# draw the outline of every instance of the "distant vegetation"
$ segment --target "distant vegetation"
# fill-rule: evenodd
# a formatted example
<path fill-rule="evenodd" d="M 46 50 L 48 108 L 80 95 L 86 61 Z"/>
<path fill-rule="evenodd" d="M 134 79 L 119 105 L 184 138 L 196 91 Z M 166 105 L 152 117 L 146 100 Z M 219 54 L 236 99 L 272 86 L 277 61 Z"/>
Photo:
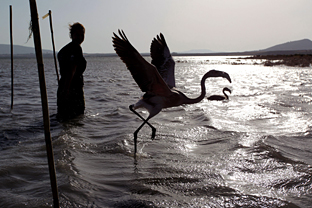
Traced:
<path fill-rule="evenodd" d="M 296 54 L 294 55 L 258 55 L 245 58 L 243 59 L 264 59 L 266 60 L 262 63 L 266 66 L 283 65 L 295 67 L 295 66 L 300 67 L 309 67 L 312 63 L 312 54 Z"/>

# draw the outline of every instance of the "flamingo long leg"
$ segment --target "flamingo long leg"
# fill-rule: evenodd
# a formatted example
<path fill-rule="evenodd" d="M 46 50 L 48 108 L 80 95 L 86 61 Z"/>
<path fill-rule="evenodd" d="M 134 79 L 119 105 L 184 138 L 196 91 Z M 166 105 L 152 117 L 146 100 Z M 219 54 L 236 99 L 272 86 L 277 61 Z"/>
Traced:
<path fill-rule="evenodd" d="M 137 151 L 137 135 L 140 129 L 146 124 L 147 124 L 151 127 L 152 131 L 152 135 L 151 139 L 154 139 L 156 134 L 156 128 L 151 125 L 148 121 L 148 119 L 145 119 L 138 113 L 133 109 L 133 105 L 131 105 L 130 104 L 129 109 L 140 118 L 144 121 L 143 122 L 137 129 L 134 133 L 134 139 L 135 151 L 135 155 Z"/>

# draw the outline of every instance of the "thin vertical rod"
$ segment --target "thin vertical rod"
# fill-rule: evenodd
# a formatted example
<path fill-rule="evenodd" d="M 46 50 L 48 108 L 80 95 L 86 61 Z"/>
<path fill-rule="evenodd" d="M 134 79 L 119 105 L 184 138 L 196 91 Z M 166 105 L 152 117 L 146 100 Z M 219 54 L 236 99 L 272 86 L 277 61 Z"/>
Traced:
<path fill-rule="evenodd" d="M 47 154 L 49 169 L 51 186 L 52 190 L 54 208 L 59 208 L 58 190 L 57 187 L 56 175 L 54 163 L 53 151 L 51 135 L 50 130 L 50 125 L 48 105 L 46 86 L 44 73 L 44 69 L 42 53 L 41 41 L 40 37 L 39 22 L 37 9 L 36 0 L 30 0 L 31 19 L 32 23 L 32 29 L 34 40 L 36 54 L 38 69 L 41 96 L 43 116 L 44 129 Z"/>
<path fill-rule="evenodd" d="M 53 49 L 54 59 L 55 68 L 57 77 L 58 84 L 59 82 L 59 75 L 58 71 L 57 62 L 55 50 L 54 37 L 53 31 L 52 20 L 52 14 L 50 9 L 49 12 L 49 18 L 50 24 L 51 36 Z"/>
<path fill-rule="evenodd" d="M 11 58 L 11 111 L 13 108 L 13 100 L 14 84 L 14 75 L 13 71 L 14 73 L 13 66 L 13 35 L 12 18 L 12 5 L 10 5 L 10 42 Z"/>

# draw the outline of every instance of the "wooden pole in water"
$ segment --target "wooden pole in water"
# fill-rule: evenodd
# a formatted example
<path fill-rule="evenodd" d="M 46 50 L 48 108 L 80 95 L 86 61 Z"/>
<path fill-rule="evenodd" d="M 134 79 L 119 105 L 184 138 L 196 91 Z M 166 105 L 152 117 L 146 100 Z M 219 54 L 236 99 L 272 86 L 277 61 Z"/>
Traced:
<path fill-rule="evenodd" d="M 10 42 L 11 58 L 11 111 L 13 108 L 13 95 L 14 89 L 13 91 L 14 84 L 13 86 L 14 81 L 13 66 L 13 34 L 12 30 L 13 32 L 12 25 L 12 5 L 10 5 Z"/>
<path fill-rule="evenodd" d="M 59 82 L 59 77 L 57 65 L 56 55 L 55 51 L 54 36 L 53 32 L 52 19 L 52 14 L 50 9 L 49 12 L 49 16 L 50 24 L 51 36 L 53 49 L 54 59 L 55 66 L 57 78 L 58 84 Z"/>
<path fill-rule="evenodd" d="M 42 51 L 40 35 L 38 15 L 36 3 L 36 0 L 29 0 L 30 4 L 31 15 L 32 29 L 34 40 L 36 54 L 38 69 L 41 96 L 43 115 L 45 138 L 47 154 L 49 169 L 51 186 L 52 190 L 54 208 L 59 208 L 58 190 L 57 187 L 56 175 L 54 163 L 53 151 L 51 135 L 50 130 L 50 122 L 49 117 L 48 104 L 46 86 L 44 72 L 44 68 L 42 55 Z"/>

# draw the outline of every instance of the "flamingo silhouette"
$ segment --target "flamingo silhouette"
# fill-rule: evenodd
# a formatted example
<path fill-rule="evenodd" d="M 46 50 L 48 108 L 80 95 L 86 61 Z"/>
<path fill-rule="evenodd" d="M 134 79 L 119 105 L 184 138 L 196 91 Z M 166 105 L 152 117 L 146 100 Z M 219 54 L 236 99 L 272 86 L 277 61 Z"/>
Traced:
<path fill-rule="evenodd" d="M 151 64 L 147 62 L 131 44 L 123 31 L 118 30 L 119 36 L 114 33 L 112 38 L 114 50 L 125 64 L 143 93 L 144 91 L 145 93 L 142 98 L 138 100 L 135 104 L 129 106 L 129 109 L 140 118 L 143 122 L 136 130 L 134 133 L 134 150 L 135 156 L 137 151 L 137 135 L 141 128 L 146 124 L 150 126 L 152 130 L 152 134 L 151 138 L 154 139 L 156 134 L 156 128 L 151 125 L 148 121 L 157 114 L 164 108 L 168 108 L 182 105 L 183 104 L 192 104 L 200 102 L 204 98 L 206 93 L 205 80 L 209 77 L 221 77 L 226 78 L 230 83 L 231 81 L 230 76 L 225 72 L 215 70 L 211 70 L 202 77 L 201 84 L 201 93 L 199 97 L 193 99 L 187 97 L 181 92 L 175 89 L 175 85 L 174 68 L 175 64 L 165 40 L 164 36 L 161 34 L 152 40 L 150 51 L 152 60 Z M 144 108 L 149 112 L 149 116 L 145 120 L 138 112 L 134 111 L 139 108 Z"/>
<path fill-rule="evenodd" d="M 227 91 L 230 93 L 231 93 L 231 90 L 229 88 L 225 87 L 225 89 L 224 87 L 222 91 L 224 95 L 225 96 L 215 95 L 209 96 L 207 99 L 212 101 L 213 100 L 219 101 L 224 100 L 228 100 L 229 98 L 227 94 L 224 92 Z"/>

